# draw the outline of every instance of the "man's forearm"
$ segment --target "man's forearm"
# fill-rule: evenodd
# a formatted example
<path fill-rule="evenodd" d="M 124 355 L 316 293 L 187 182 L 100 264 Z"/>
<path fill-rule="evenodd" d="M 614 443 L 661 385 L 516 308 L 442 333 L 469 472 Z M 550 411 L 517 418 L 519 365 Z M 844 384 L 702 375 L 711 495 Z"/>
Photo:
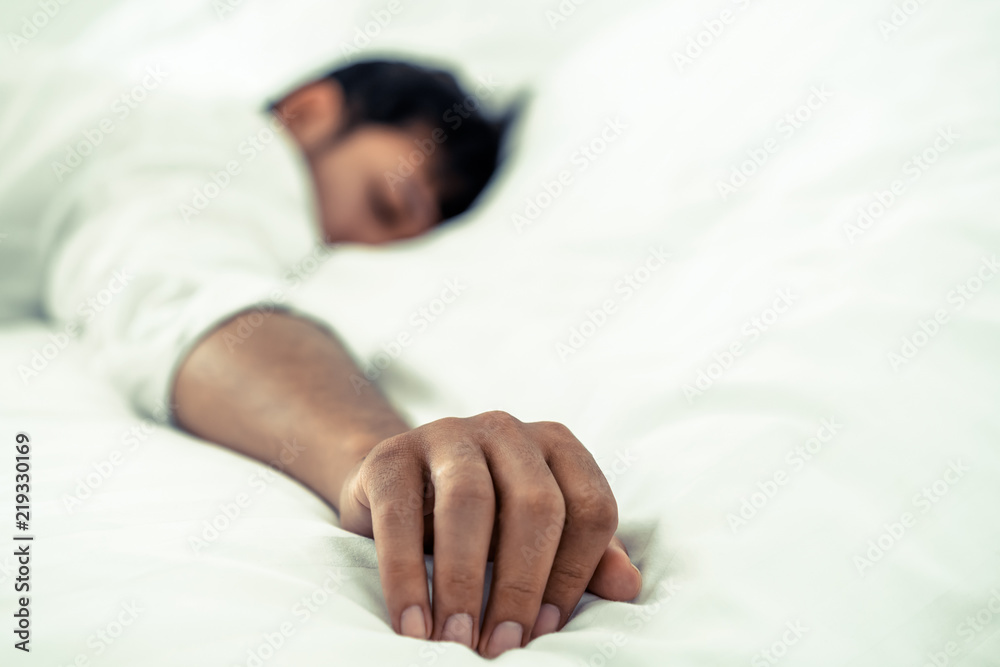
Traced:
<path fill-rule="evenodd" d="M 327 332 L 306 320 L 278 311 L 265 319 L 248 338 L 243 339 L 235 332 L 246 314 L 235 317 L 203 338 L 183 362 L 175 380 L 173 396 L 177 424 L 191 433 L 265 462 L 277 460 L 285 443 L 294 442 L 303 450 L 283 468 L 339 510 L 339 494 L 346 476 L 375 444 L 410 428 L 374 387 L 367 383 L 358 390 L 349 378 L 362 375 L 341 343 Z M 226 345 L 233 339 L 242 341 L 237 346 Z"/>

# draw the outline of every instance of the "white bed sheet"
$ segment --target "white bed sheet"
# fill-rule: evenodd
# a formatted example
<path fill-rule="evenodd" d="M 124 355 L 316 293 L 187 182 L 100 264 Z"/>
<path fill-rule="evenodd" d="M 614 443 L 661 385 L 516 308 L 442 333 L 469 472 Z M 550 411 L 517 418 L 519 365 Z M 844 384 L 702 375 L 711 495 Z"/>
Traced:
<path fill-rule="evenodd" d="M 1000 188 L 998 7 L 984 2 L 926 3 L 886 37 L 879 25 L 895 11 L 890 3 L 793 3 L 670 3 L 618 26 L 549 74 L 518 134 L 519 149 L 482 207 L 457 229 L 390 250 L 339 249 L 296 299 L 326 317 L 365 361 L 384 363 L 377 379 L 415 422 L 502 408 L 522 418 L 563 420 L 594 452 L 617 492 L 622 535 L 645 576 L 645 591 L 634 605 L 586 599 L 565 630 L 501 657 L 503 664 L 868 666 L 946 664 L 980 667 L 1000 665 L 1000 418 L 1000 279 L 996 275 Z M 25 387 L 15 369 L 48 342 L 45 328 L 27 325 L 0 333 L 1 433 L 29 432 L 34 440 L 35 652 L 14 664 L 69 665 L 81 655 L 99 665 L 256 665 L 459 665 L 480 661 L 470 650 L 395 637 L 387 625 L 371 542 L 338 529 L 333 513 L 304 489 L 248 460 L 130 415 L 105 385 L 87 375 L 86 352 L 71 344 Z M 720 35 L 683 69 L 673 56 L 726 9 L 732 12 Z M 748 181 L 723 201 L 717 183 L 766 146 L 776 147 Z M 859 234 L 846 228 L 898 178 L 906 184 L 882 216 Z M 191 541 L 241 496 L 250 500 L 218 538 L 195 550 Z M 511 220 L 541 195 L 564 170 L 570 183 L 528 225 Z M 607 129 L 611 142 L 592 162 L 577 151 Z M 914 179 L 912 156 L 933 148 L 938 135 L 939 156 Z M 610 299 L 615 310 L 588 336 L 583 322 Z M 9 556 L 0 571 L 3 609 L 12 608 Z M 135 618 L 109 646 L 99 637 L 136 608 Z M 92 495 L 69 509 L 65 499 L 90 477 Z M 441 311 L 434 300 L 454 280 L 461 295 Z M 671 259 L 646 275 L 637 269 L 661 251 Z M 398 355 L 378 356 L 399 334 L 410 336 Z M 570 355 L 572 330 L 583 327 L 584 344 Z M 625 274 L 645 282 L 626 299 Z M 789 133 L 786 113 L 803 119 Z"/>

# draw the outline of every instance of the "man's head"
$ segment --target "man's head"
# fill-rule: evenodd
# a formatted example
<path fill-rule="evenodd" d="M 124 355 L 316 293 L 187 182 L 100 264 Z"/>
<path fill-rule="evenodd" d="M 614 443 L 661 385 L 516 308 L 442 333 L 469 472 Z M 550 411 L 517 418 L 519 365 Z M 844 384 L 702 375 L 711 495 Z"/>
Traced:
<path fill-rule="evenodd" d="M 273 106 L 305 153 L 313 177 L 323 232 L 328 242 L 380 243 L 417 236 L 439 223 L 465 211 L 484 188 L 497 167 L 505 123 L 487 121 L 479 111 L 479 99 L 463 92 L 451 74 L 400 62 L 372 61 L 350 65 L 293 91 Z"/>

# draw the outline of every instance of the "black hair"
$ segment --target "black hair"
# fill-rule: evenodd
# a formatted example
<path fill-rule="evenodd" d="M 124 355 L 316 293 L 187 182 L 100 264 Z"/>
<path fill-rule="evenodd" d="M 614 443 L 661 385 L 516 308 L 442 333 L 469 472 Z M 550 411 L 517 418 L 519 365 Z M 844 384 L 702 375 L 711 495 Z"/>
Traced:
<path fill-rule="evenodd" d="M 497 120 L 488 119 L 481 111 L 478 98 L 463 91 L 453 75 L 446 71 L 398 61 L 370 60 L 355 63 L 328 73 L 324 78 L 335 80 L 343 89 L 348 117 L 346 133 L 367 122 L 405 128 L 418 124 L 429 126 L 435 134 L 435 151 L 443 153 L 442 168 L 443 189 L 439 202 L 443 221 L 456 216 L 468 209 L 486 186 L 499 166 L 502 140 L 515 115 L 512 110 Z"/>

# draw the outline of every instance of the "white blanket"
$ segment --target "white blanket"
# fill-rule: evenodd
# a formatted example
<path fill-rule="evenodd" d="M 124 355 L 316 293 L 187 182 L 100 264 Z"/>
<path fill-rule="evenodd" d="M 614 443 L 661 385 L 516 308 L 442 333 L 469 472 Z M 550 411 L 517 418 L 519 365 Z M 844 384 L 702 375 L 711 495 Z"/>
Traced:
<path fill-rule="evenodd" d="M 433 237 L 388 250 L 339 249 L 297 297 L 299 304 L 327 317 L 413 422 L 502 408 L 525 420 L 561 419 L 595 452 L 619 499 L 622 536 L 646 579 L 636 604 L 604 602 L 588 595 L 566 629 L 499 658 L 506 664 L 609 665 L 1000 666 L 1000 417 L 1000 290 L 998 34 L 1000 7 L 985 2 L 811 3 L 740 1 L 705 7 L 690 1 L 645 10 L 614 28 L 582 30 L 591 3 L 550 28 L 544 8 L 530 9 L 535 35 L 587 45 L 540 80 L 503 177 L 473 216 Z M 69 343 L 27 387 L 14 370 L 51 341 L 45 328 L 26 324 L 0 333 L 0 438 L 27 431 L 33 440 L 33 653 L 23 657 L 5 645 L 3 664 L 112 665 L 468 665 L 481 660 L 466 648 L 397 638 L 387 624 L 371 541 L 338 529 L 333 513 L 302 487 L 245 458 L 129 415 L 121 400 L 88 374 L 84 352 Z M 0 602 L 12 610 L 13 558 L 0 556 Z M 412 48 L 434 42 L 427 34 L 411 40 L 401 13 L 397 43 Z M 0 484 L 13 488 L 10 447 Z"/>

